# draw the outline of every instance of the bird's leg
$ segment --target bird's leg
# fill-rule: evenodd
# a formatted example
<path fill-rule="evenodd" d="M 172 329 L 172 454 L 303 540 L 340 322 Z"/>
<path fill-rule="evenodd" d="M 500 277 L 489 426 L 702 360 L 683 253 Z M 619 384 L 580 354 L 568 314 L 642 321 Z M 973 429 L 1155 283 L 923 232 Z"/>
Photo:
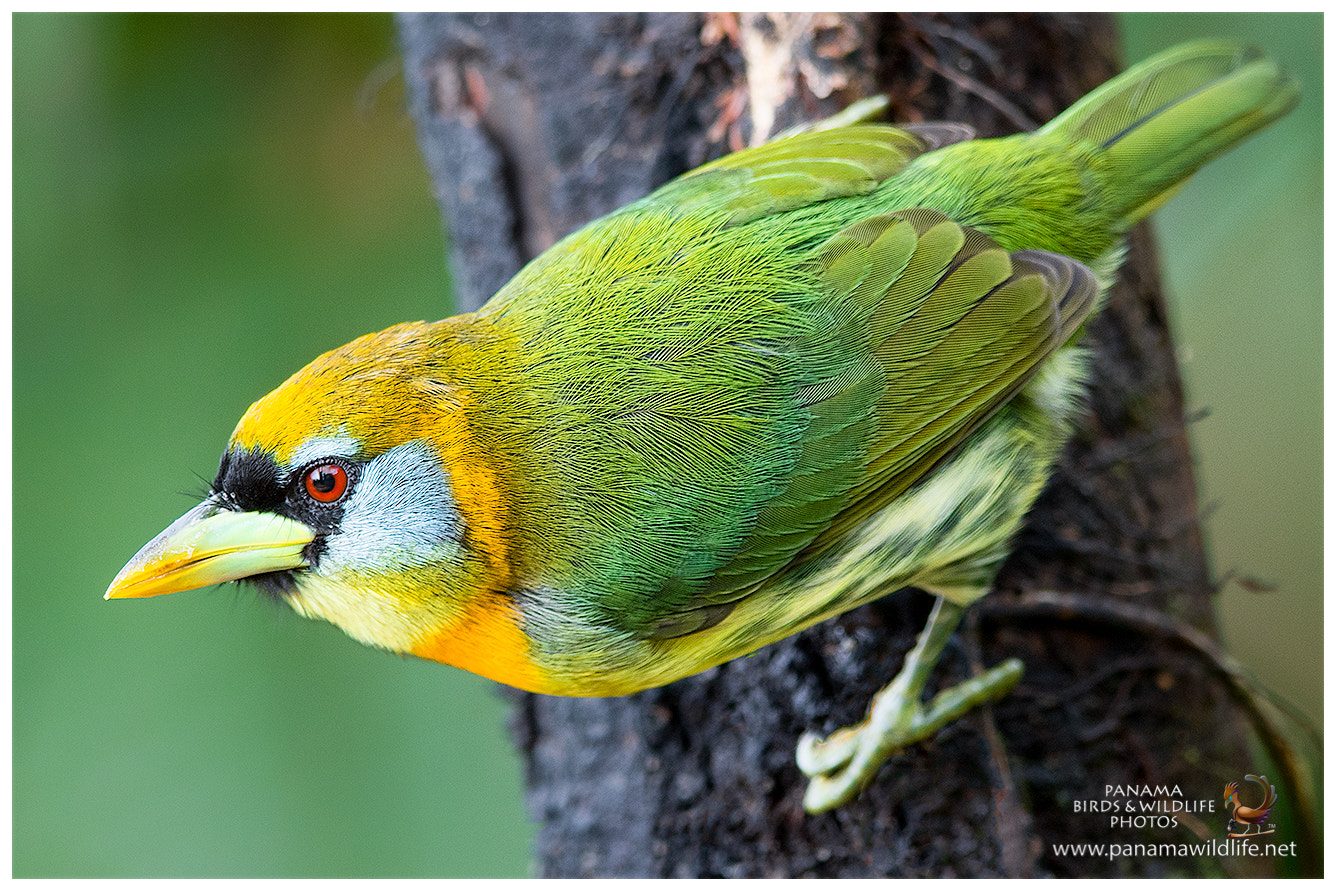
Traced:
<path fill-rule="evenodd" d="M 922 692 L 945 644 L 961 620 L 965 608 L 939 597 L 927 624 L 896 678 L 875 696 L 866 719 L 858 725 L 842 728 L 823 740 L 808 731 L 799 741 L 797 751 L 798 766 L 811 779 L 803 803 L 811 814 L 833 809 L 852 800 L 873 777 L 878 768 L 897 750 L 928 737 L 973 708 L 1006 695 L 1018 681 L 1024 669 L 1018 659 L 1009 659 L 980 675 L 939 693 L 929 704 L 922 703 Z"/>

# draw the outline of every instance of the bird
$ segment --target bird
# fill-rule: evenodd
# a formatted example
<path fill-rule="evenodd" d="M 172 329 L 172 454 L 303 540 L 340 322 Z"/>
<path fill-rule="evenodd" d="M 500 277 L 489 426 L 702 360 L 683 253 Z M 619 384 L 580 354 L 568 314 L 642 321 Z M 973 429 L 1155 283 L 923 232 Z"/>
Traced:
<path fill-rule="evenodd" d="M 476 312 L 373 332 L 318 357 L 248 409 L 230 437 L 206 497 L 129 560 L 105 592 L 108 599 L 146 597 L 241 580 L 371 646 L 445 663 L 533 693 L 613 697 L 667 684 L 752 652 L 857 606 L 909 587 L 935 594 L 933 612 L 898 675 L 875 697 L 865 720 L 823 738 L 804 733 L 795 757 L 808 782 L 803 805 L 816 814 L 855 799 L 890 756 L 1015 687 L 1024 667 L 1013 657 L 923 702 L 931 672 L 968 606 L 986 593 L 1082 414 L 1089 370 L 1081 335 L 1115 277 L 1128 229 L 1162 205 L 1200 166 L 1290 111 L 1299 86 L 1262 52 L 1227 41 L 1201 41 L 1172 48 L 1107 82 L 1036 131 L 987 140 L 954 123 L 821 125 L 710 161 L 569 235 L 527 265 Z"/>
<path fill-rule="evenodd" d="M 1242 832 L 1238 833 L 1230 832 L 1230 837 L 1243 837 L 1249 835 L 1266 834 L 1261 829 L 1276 801 L 1276 788 L 1268 782 L 1266 776 L 1245 775 L 1245 780 L 1259 785 L 1263 791 L 1263 798 L 1257 807 L 1247 807 L 1242 804 L 1238 796 L 1238 784 L 1232 781 L 1226 785 L 1224 795 L 1225 807 L 1232 808 L 1231 823 L 1245 827 Z M 1251 832 L 1249 827 L 1256 827 L 1258 832 Z"/>

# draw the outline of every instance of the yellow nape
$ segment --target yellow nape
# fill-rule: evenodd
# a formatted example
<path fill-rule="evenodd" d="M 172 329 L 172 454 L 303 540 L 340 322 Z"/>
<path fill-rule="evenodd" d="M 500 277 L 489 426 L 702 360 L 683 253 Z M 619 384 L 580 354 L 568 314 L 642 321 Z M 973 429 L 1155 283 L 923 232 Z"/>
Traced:
<path fill-rule="evenodd" d="M 530 657 L 530 640 L 520 628 L 518 610 L 506 597 L 476 597 L 458 621 L 419 639 L 409 651 L 416 656 L 454 666 L 504 684 L 534 693 L 552 693 L 557 690 L 551 679 Z"/>

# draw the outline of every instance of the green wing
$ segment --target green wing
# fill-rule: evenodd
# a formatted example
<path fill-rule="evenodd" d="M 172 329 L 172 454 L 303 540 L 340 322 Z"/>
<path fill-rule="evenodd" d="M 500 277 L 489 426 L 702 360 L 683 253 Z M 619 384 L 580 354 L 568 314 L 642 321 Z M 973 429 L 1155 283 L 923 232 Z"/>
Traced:
<path fill-rule="evenodd" d="M 525 373 L 546 409 L 534 467 L 558 468 L 559 480 L 537 480 L 532 525 L 544 545 L 544 586 L 567 592 L 586 622 L 643 637 L 675 637 L 707 627 L 801 552 L 846 530 L 908 487 L 1027 381 L 1038 364 L 1067 339 L 1092 307 L 1099 289 L 1088 270 L 1066 257 L 1028 252 L 1008 254 L 987 238 L 931 210 L 879 208 L 876 185 L 933 145 L 965 134 L 958 128 L 855 127 L 804 134 L 721 159 L 575 234 L 516 278 L 486 309 L 508 320 L 531 357 Z"/>
<path fill-rule="evenodd" d="M 836 373 L 818 376 L 795 392 L 791 409 L 806 419 L 800 450 L 787 474 L 785 486 L 764 504 L 748 537 L 686 609 L 660 615 L 648 630 L 651 636 L 675 636 L 708 627 L 728 613 L 720 607 L 746 595 L 807 548 L 836 538 L 908 488 L 1027 382 L 1041 361 L 1069 338 L 1094 307 L 1100 290 L 1092 272 L 1072 259 L 1041 252 L 1007 253 L 977 231 L 960 227 L 935 211 L 919 208 L 863 220 L 830 239 L 817 254 L 823 285 L 846 330 L 817 330 L 810 341 L 796 346 L 806 368 L 832 368 Z M 862 339 L 856 361 L 836 362 L 836 357 Z"/>

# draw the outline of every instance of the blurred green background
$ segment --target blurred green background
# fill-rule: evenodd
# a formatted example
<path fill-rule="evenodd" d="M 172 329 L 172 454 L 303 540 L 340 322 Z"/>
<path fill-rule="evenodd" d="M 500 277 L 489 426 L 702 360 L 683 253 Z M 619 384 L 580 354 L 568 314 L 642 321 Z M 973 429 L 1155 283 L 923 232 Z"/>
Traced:
<path fill-rule="evenodd" d="M 503 728 L 507 709 L 491 683 L 454 670 L 371 651 L 236 586 L 150 601 L 102 602 L 104 586 L 137 547 L 191 505 L 213 475 L 221 447 L 244 408 L 318 353 L 395 322 L 448 315 L 449 297 L 439 220 L 406 111 L 389 16 L 103 16 L 22 14 L 13 18 L 13 870 L 15 876 L 517 876 L 526 873 L 531 828 L 523 811 L 519 764 Z M 1168 285 L 1189 385 L 1189 407 L 1209 406 L 1213 414 L 1193 428 L 1216 566 L 1274 584 L 1272 594 L 1227 587 L 1223 600 L 1231 646 L 1269 682 L 1320 719 L 1322 686 L 1321 529 L 1322 16 L 1125 16 L 1131 60 L 1195 35 L 1239 36 L 1266 46 L 1305 81 L 1304 105 L 1273 130 L 1208 169 L 1158 217 Z"/>
<path fill-rule="evenodd" d="M 1303 83 L 1302 102 L 1287 118 L 1207 167 L 1153 219 L 1160 243 L 1162 271 L 1190 413 L 1204 408 L 1210 414 L 1188 429 L 1194 448 L 1205 532 L 1215 575 L 1257 581 L 1273 590 L 1231 581 L 1219 599 L 1227 645 L 1268 684 L 1321 724 L 1323 713 L 1323 182 L 1323 17 L 1319 14 L 1140 14 L 1122 16 L 1127 58 L 1137 61 L 1182 41 L 1211 35 L 1253 42 L 1269 51 Z"/>

